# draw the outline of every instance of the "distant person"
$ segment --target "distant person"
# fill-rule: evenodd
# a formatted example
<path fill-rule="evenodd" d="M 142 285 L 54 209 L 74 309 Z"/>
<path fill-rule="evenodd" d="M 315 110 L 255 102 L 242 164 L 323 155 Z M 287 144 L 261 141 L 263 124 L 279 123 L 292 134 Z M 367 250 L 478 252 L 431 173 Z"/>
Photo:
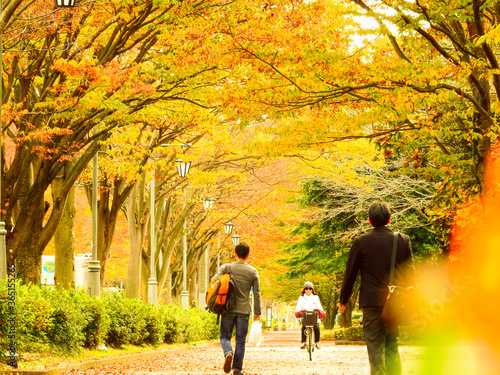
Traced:
<path fill-rule="evenodd" d="M 349 255 L 342 287 L 340 294 L 340 312 L 344 313 L 352 293 L 354 283 L 359 272 L 361 279 L 359 305 L 363 313 L 363 329 L 369 357 L 371 375 L 400 375 L 402 370 L 397 338 L 399 333 L 397 327 L 387 327 L 381 316 L 382 309 L 388 294 L 388 286 L 389 282 L 394 235 L 393 231 L 386 226 L 390 223 L 390 210 L 388 204 L 382 201 L 376 201 L 369 207 L 368 214 L 369 223 L 374 227 L 371 231 L 354 239 Z M 414 285 L 414 264 L 410 238 L 404 234 L 398 234 L 395 274 L 398 281 L 397 285 Z"/>
<path fill-rule="evenodd" d="M 325 314 L 321 305 L 319 297 L 314 291 L 314 287 L 312 283 L 308 281 L 306 281 L 300 296 L 297 303 L 295 313 L 297 319 L 303 311 L 310 310 L 314 310 L 318 311 L 319 316 L 323 317 Z M 319 325 L 320 319 L 318 318 L 317 324 L 313 326 L 315 341 L 315 345 L 317 349 L 320 349 L 320 329 Z M 306 328 L 302 323 L 301 334 L 301 349 L 304 349 L 306 344 Z"/>
<path fill-rule="evenodd" d="M 230 272 L 228 272 L 228 264 L 221 266 L 217 273 L 212 279 L 224 274 L 230 273 L 235 285 L 235 302 L 232 308 L 227 312 L 221 315 L 220 332 L 220 342 L 224 355 L 224 363 L 223 368 L 225 373 L 229 373 L 232 369 L 234 375 L 245 374 L 242 370 L 245 351 L 246 336 L 247 336 L 249 324 L 249 317 L 252 312 L 249 295 L 253 288 L 254 312 L 254 321 L 259 321 L 261 317 L 261 300 L 259 276 L 258 271 L 247 263 L 249 256 L 250 248 L 248 244 L 244 242 L 240 242 L 235 248 L 235 256 L 236 260 L 230 264 Z M 236 341 L 234 353 L 231 344 L 231 339 L 234 326 L 236 329 Z"/>

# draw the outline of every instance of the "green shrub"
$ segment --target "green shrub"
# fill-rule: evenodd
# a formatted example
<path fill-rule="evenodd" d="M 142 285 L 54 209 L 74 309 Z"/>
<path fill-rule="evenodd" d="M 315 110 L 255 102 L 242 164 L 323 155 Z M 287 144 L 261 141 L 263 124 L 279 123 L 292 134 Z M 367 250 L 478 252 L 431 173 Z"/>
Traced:
<path fill-rule="evenodd" d="M 58 352 L 66 354 L 76 353 L 84 347 L 94 349 L 101 343 L 118 348 L 127 344 L 156 346 L 163 342 L 172 343 L 185 343 L 193 341 L 214 340 L 219 336 L 219 327 L 216 323 L 216 315 L 199 308 L 186 310 L 176 305 L 161 305 L 157 308 L 151 304 L 145 304 L 137 299 L 127 299 L 118 293 L 112 293 L 99 297 L 91 297 L 82 289 L 77 291 L 45 286 L 27 286 L 16 283 L 16 307 L 17 347 L 19 352 Z M 0 352 L 5 352 L 8 347 L 8 313 L 7 284 L 4 280 L 0 285 L 0 348 Z"/>
<path fill-rule="evenodd" d="M 265 331 L 271 330 L 270 329 L 270 327 L 267 327 L 267 319 L 265 317 L 261 317 L 260 322 L 262 326 L 262 330 Z"/>
<path fill-rule="evenodd" d="M 83 294 L 73 290 L 68 290 L 61 288 L 52 289 L 48 287 L 41 286 L 42 290 L 46 296 L 46 299 L 51 302 L 53 309 L 50 317 L 52 325 L 47 332 L 47 337 L 50 341 L 51 345 L 55 346 L 64 352 L 69 354 L 78 352 L 82 347 L 85 341 L 85 337 L 83 330 L 87 324 L 86 316 L 82 310 L 83 302 L 86 298 Z"/>
<path fill-rule="evenodd" d="M 165 331 L 164 316 L 159 308 L 157 308 L 153 305 L 149 304 L 148 305 L 144 305 L 145 309 L 144 308 L 145 330 L 145 335 L 143 339 L 143 343 L 154 346 L 158 346 L 163 342 Z"/>
<path fill-rule="evenodd" d="M 17 346 L 20 351 L 37 351 L 42 352 L 49 351 L 53 346 L 48 337 L 48 332 L 53 328 L 52 314 L 55 310 L 53 303 L 46 297 L 46 287 L 20 285 L 16 284 L 17 297 L 16 301 L 17 321 Z"/>
<path fill-rule="evenodd" d="M 126 302 L 127 316 L 132 318 L 128 320 L 131 325 L 130 328 L 130 339 L 129 343 L 133 345 L 140 346 L 145 345 L 145 340 L 148 335 L 147 328 L 147 307 L 152 305 L 145 304 L 141 300 L 137 299 L 127 299 L 122 297 Z"/>
<path fill-rule="evenodd" d="M 106 337 L 106 344 L 112 347 L 120 348 L 124 345 L 130 344 L 135 345 L 143 345 L 146 334 L 145 304 L 138 299 L 132 299 L 124 298 L 120 293 L 111 293 L 102 297 L 104 301 L 106 311 L 110 318 L 110 325 Z"/>
<path fill-rule="evenodd" d="M 26 351 L 49 352 L 53 346 L 48 337 L 48 331 L 53 328 L 52 314 L 55 310 L 53 304 L 47 299 L 45 290 L 40 287 L 22 285 L 16 280 L 16 339 L 18 351 Z M 0 284 L 0 318 L 4 324 L 0 328 L 0 352 L 7 351 L 9 338 L 8 334 L 10 327 L 8 323 L 9 315 L 9 309 L 7 295 L 7 283 L 4 282 Z"/>
<path fill-rule="evenodd" d="M 164 335 L 164 342 L 169 343 L 183 343 L 188 341 L 187 334 L 187 328 L 189 324 L 189 319 L 187 315 L 187 311 L 181 307 L 171 304 L 167 305 L 162 305 L 162 313 L 164 316 L 164 324 L 165 328 Z"/>
<path fill-rule="evenodd" d="M 194 341 L 211 340 L 218 338 L 219 334 L 219 327 L 216 323 L 217 315 L 200 308 L 194 308 L 186 310 L 179 306 L 171 304 L 161 306 L 163 316 L 165 329 L 164 336 L 164 342 L 169 343 L 185 343 Z"/>
<path fill-rule="evenodd" d="M 321 332 L 321 340 L 330 341 L 336 340 L 335 339 L 335 331 L 337 330 L 331 329 L 322 329 Z"/>
<path fill-rule="evenodd" d="M 184 342 L 191 342 L 200 341 L 203 333 L 201 329 L 202 325 L 201 318 L 197 311 L 195 311 L 200 309 L 193 308 L 185 311 L 186 317 L 188 318 L 184 335 Z"/>
<path fill-rule="evenodd" d="M 17 345 L 18 350 L 27 352 L 34 351 L 41 352 L 58 351 L 68 354 L 76 352 L 80 349 L 84 341 L 82 330 L 86 322 L 85 317 L 80 308 L 82 304 L 80 294 L 73 291 L 68 291 L 47 286 L 20 285 L 16 282 L 16 323 Z M 8 307 L 6 298 L 0 298 L 0 309 L 3 320 L 8 314 Z M 2 340 L 0 342 L 2 349 L 6 350 L 7 333 L 8 325 L 2 325 Z M 6 290 L 6 284 L 2 284 L 1 296 Z M 3 334 L 4 329 L 6 334 Z"/>
<path fill-rule="evenodd" d="M 110 323 L 106 338 L 106 343 L 111 346 L 119 348 L 126 344 L 130 344 L 139 346 L 146 345 L 158 345 L 162 343 L 165 335 L 165 329 L 164 316 L 160 308 L 158 308 L 151 304 L 146 304 L 138 299 L 129 299 L 125 298 L 119 293 L 111 293 L 103 297 L 106 311 L 110 318 Z"/>
<path fill-rule="evenodd" d="M 360 341 L 364 340 L 363 327 L 360 325 L 350 327 L 346 328 L 338 328 L 334 330 L 334 332 L 335 340 L 356 341 Z"/>
<path fill-rule="evenodd" d="M 334 336 L 335 340 L 344 340 L 345 332 L 345 328 L 337 328 L 335 329 L 334 330 Z"/>
<path fill-rule="evenodd" d="M 356 320 L 359 321 L 363 315 L 364 314 L 360 311 L 352 311 L 351 315 L 352 319 L 352 320 Z"/>
<path fill-rule="evenodd" d="M 189 322 L 186 328 L 185 337 L 186 342 L 198 341 L 207 340 L 211 340 L 216 339 L 219 335 L 219 327 L 216 323 L 217 315 L 200 308 L 193 308 L 188 311 Z"/>
<path fill-rule="evenodd" d="M 83 328 L 84 340 L 84 348 L 95 349 L 100 345 L 104 343 L 110 326 L 110 318 L 105 308 L 105 304 L 102 298 L 91 297 L 83 291 L 81 291 L 81 308 L 84 315 L 86 323 Z"/>
<path fill-rule="evenodd" d="M 357 341 L 364 340 L 363 328 L 361 325 L 357 325 L 345 329 L 345 334 L 346 340 L 351 341 Z"/>
<path fill-rule="evenodd" d="M 203 330 L 205 334 L 202 339 L 205 340 L 215 340 L 219 338 L 220 334 L 220 327 L 217 323 L 217 320 L 216 315 L 205 312 L 208 316 L 203 320 L 204 326 Z"/>
<path fill-rule="evenodd" d="M 0 353 L 6 352 L 8 345 L 8 334 L 9 326 L 8 321 L 9 317 L 8 308 L 8 299 L 7 284 L 6 280 L 0 280 Z"/>

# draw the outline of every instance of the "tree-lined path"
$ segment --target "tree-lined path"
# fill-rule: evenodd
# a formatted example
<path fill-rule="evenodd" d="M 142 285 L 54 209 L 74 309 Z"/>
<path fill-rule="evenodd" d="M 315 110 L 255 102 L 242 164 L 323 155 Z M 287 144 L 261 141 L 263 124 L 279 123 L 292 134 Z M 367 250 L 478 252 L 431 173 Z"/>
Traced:
<path fill-rule="evenodd" d="M 322 341 L 322 349 L 314 351 L 313 362 L 309 361 L 306 351 L 299 349 L 300 333 L 298 329 L 266 333 L 260 347 L 247 346 L 244 367 L 245 373 L 249 375 L 269 375 L 278 374 L 301 375 L 324 375 L 331 374 L 360 375 L 369 374 L 369 370 L 366 346 L 362 345 L 354 345 L 336 346 L 333 341 Z M 222 356 L 220 346 L 215 343 L 191 348 L 184 351 L 169 351 L 163 355 L 151 358 L 122 364 L 108 365 L 102 368 L 82 371 L 74 370 L 65 373 L 65 375 L 86 374 L 90 375 L 113 374 L 162 374 L 167 375 L 224 374 L 222 367 Z M 418 366 L 422 350 L 417 347 L 403 346 L 400 351 L 403 359 L 404 374 L 418 374 Z"/>

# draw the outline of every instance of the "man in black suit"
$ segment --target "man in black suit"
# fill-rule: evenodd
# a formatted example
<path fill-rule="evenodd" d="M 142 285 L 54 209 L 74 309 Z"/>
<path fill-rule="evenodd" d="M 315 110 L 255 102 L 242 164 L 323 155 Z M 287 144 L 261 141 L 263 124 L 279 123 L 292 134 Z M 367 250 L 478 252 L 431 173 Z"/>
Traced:
<path fill-rule="evenodd" d="M 373 230 L 355 239 L 350 250 L 340 296 L 340 302 L 339 311 L 343 313 L 351 296 L 354 284 L 359 271 L 361 278 L 359 305 L 363 312 L 363 329 L 369 357 L 371 375 L 401 375 L 401 363 L 397 343 L 398 330 L 393 328 L 389 329 L 381 318 L 382 309 L 388 293 L 394 232 L 386 226 L 390 223 L 390 210 L 387 202 L 377 201 L 372 204 L 368 211 L 369 222 L 373 226 Z M 414 285 L 414 264 L 410 238 L 404 234 L 399 234 L 396 259 L 395 275 L 396 285 Z"/>

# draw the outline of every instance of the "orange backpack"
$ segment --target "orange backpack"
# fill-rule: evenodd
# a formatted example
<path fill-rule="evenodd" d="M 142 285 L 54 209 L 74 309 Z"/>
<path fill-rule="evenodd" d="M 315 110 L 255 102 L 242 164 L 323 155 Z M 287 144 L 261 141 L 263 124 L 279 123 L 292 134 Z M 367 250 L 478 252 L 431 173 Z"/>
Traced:
<path fill-rule="evenodd" d="M 217 314 L 217 325 L 219 322 L 220 315 L 228 311 L 234 304 L 234 282 L 231 276 L 230 269 L 230 264 L 226 264 L 226 273 L 217 277 L 208 284 L 206 295 L 206 309 L 211 312 Z"/>

